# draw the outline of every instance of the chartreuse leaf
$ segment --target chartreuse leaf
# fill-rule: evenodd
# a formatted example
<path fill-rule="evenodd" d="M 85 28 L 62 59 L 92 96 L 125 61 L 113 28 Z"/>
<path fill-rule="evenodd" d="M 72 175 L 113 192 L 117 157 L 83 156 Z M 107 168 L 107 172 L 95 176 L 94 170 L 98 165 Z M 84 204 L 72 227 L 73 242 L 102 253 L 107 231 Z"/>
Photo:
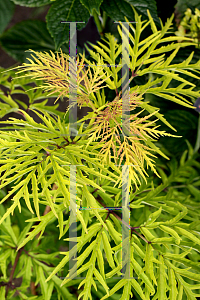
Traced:
<path fill-rule="evenodd" d="M 175 224 L 187 215 L 188 211 L 187 207 L 183 206 L 180 202 L 177 202 L 180 207 L 182 210 L 182 211 L 178 213 L 175 217 L 170 220 L 165 222 L 163 225 L 170 225 L 170 226 Z"/>
<path fill-rule="evenodd" d="M 138 276 L 138 278 L 142 280 L 146 285 L 148 290 L 150 291 L 152 295 L 155 293 L 155 290 L 148 276 L 145 274 L 140 265 L 134 258 L 131 259 L 131 263 L 132 265 L 134 270 Z"/>
<path fill-rule="evenodd" d="M 22 186 L 28 184 L 29 181 L 32 175 L 32 172 L 26 177 L 27 178 L 21 181 L 16 185 L 15 185 L 11 191 L 8 192 L 10 193 L 6 193 L 8 194 L 1 200 L 0 204 L 2 203 L 15 192 Z M 2 188 L 2 187 L 7 185 L 7 181 L 6 183 L 1 185 L 0 188 Z M 24 189 L 24 187 L 22 187 L 20 191 L 20 194 Z M 15 196 L 17 196 L 17 193 L 14 197 L 16 198 Z M 31 167 L 34 168 L 35 170 L 35 167 Z M 1 225 L 1 220 L 0 223 Z"/>
<path fill-rule="evenodd" d="M 39 205 L 38 191 L 37 179 L 36 178 L 35 173 L 33 173 L 32 178 L 32 182 L 33 198 L 34 204 L 37 216 L 38 216 L 38 217 L 40 221 Z"/>
<path fill-rule="evenodd" d="M 45 280 L 44 271 L 43 273 L 43 268 L 41 266 L 37 266 L 37 276 L 36 285 L 39 281 L 41 286 L 42 291 L 42 295 L 44 295 L 45 299 L 50 300 L 52 295 L 52 293 L 54 286 L 54 282 L 52 281 L 49 283 L 48 284 Z"/>
<path fill-rule="evenodd" d="M 157 293 L 155 299 L 167 299 L 166 292 L 168 288 L 166 283 L 166 279 L 167 275 L 165 271 L 166 266 L 165 265 L 163 259 L 163 258 L 160 254 L 159 257 L 159 262 L 160 262 L 157 273 L 157 280 L 158 284 L 157 289 Z"/>
<path fill-rule="evenodd" d="M 0 289 L 0 296 L 2 300 L 5 300 L 6 286 L 1 286 Z"/>
<path fill-rule="evenodd" d="M 195 270 L 200 273 L 200 267 L 198 262 L 195 262 L 191 260 L 181 257 L 181 255 L 169 253 L 165 253 L 164 256 L 165 257 L 180 263 L 186 266 L 186 267 L 190 267 L 194 269 Z"/>
<path fill-rule="evenodd" d="M 78 262 L 77 267 L 80 265 L 82 265 L 85 259 L 90 256 L 91 251 L 93 251 L 93 250 L 96 245 L 96 241 L 94 240 L 86 249 L 78 258 L 77 260 Z"/>
<path fill-rule="evenodd" d="M 153 249 L 151 245 L 150 244 L 146 244 L 146 254 L 144 258 L 145 262 L 145 268 L 147 276 L 153 280 L 154 284 L 157 285 L 157 282 L 155 277 L 154 270 L 153 262 L 155 262 L 155 260 L 153 254 Z"/>
<path fill-rule="evenodd" d="M 171 236 L 175 238 L 176 244 L 178 244 L 179 246 L 181 239 L 177 233 L 176 231 L 169 227 L 168 226 L 160 225 L 160 227 L 159 225 L 160 229 L 171 235 Z"/>
<path fill-rule="evenodd" d="M 3 279 L 6 279 L 7 277 L 6 270 L 7 272 L 7 266 L 6 262 L 8 258 L 9 257 L 10 257 L 12 250 L 13 249 L 8 248 L 10 249 L 6 249 L 0 256 L 0 267 L 2 271 L 3 275 Z"/>
<path fill-rule="evenodd" d="M 131 281 L 129 280 L 128 279 L 123 289 L 123 293 L 121 298 L 119 299 L 121 300 L 125 300 L 129 298 L 131 294 L 131 298 L 133 295 L 131 291 Z"/>
<path fill-rule="evenodd" d="M 144 294 L 142 289 L 138 282 L 138 280 L 137 282 L 134 278 L 132 279 L 131 280 L 131 284 L 136 292 L 138 293 L 142 300 L 146 300 L 147 299 Z"/>
<path fill-rule="evenodd" d="M 17 193 L 17 195 L 15 195 L 13 199 L 14 201 L 14 202 L 7 210 L 3 217 L 1 218 L 0 223 L 1 224 L 8 216 L 9 215 L 14 212 L 15 209 L 18 204 L 18 200 L 20 200 L 16 198 L 19 197 L 19 199 L 22 194 L 22 190 L 21 192 L 22 188 L 20 191 L 20 192 Z M 16 201 L 14 200 L 17 199 Z"/>
<path fill-rule="evenodd" d="M 195 294 L 192 292 L 192 286 L 185 282 L 181 276 L 177 274 L 176 275 L 176 276 L 180 284 L 181 285 L 182 285 L 184 290 L 186 294 L 188 299 L 195 300 L 198 298 L 195 298 L 200 296 L 200 294 Z M 194 289 L 197 289 L 195 288 L 199 289 L 199 285 L 194 285 L 196 286 L 193 286 Z"/>
<path fill-rule="evenodd" d="M 178 292 L 176 284 L 177 284 L 174 272 L 174 270 L 170 268 L 168 268 L 168 273 L 169 283 L 170 293 L 170 297 L 168 298 L 176 300 L 177 298 Z"/>
<path fill-rule="evenodd" d="M 41 217 L 40 218 L 40 224 L 38 225 L 33 226 L 34 228 L 33 230 L 28 232 L 28 237 L 18 246 L 17 251 L 31 240 L 40 232 L 41 232 L 40 236 L 42 236 L 43 232 L 44 232 L 45 228 L 50 221 L 52 221 L 52 219 L 56 220 L 56 216 L 55 218 L 54 215 L 52 211 L 49 212 L 49 213 Z M 64 209 L 64 204 L 62 204 L 57 207 L 57 213 L 58 213 Z M 35 219 L 30 219 L 30 222 L 34 222 L 39 220 L 38 217 L 35 221 Z M 29 221 L 28 219 L 27 221 Z"/>
<path fill-rule="evenodd" d="M 109 295 L 110 296 L 114 294 L 120 289 L 127 283 L 127 280 L 126 279 L 122 279 L 110 290 Z M 103 300 L 107 298 L 108 296 L 106 295 L 99 300 Z"/>
<path fill-rule="evenodd" d="M 104 201 L 107 207 L 114 207 L 114 202 L 110 196 L 106 193 L 99 190 L 97 192 L 101 197 Z"/>
<path fill-rule="evenodd" d="M 54 159 L 54 157 L 55 156 L 51 155 L 51 161 L 53 166 L 54 172 L 56 176 L 59 186 L 60 189 L 64 198 L 64 203 L 65 207 L 70 206 L 70 200 L 69 202 L 70 197 L 69 192 L 66 187 L 64 181 L 63 176 L 62 176 L 57 163 Z"/>
<path fill-rule="evenodd" d="M 136 243 L 132 242 L 132 244 L 138 255 L 143 259 L 145 258 L 145 253 L 143 251 Z"/>
<path fill-rule="evenodd" d="M 101 276 L 102 274 L 103 279 L 105 279 L 104 264 L 104 261 L 102 253 L 103 252 L 99 249 L 97 249 L 97 261 L 100 272 Z"/>
<path fill-rule="evenodd" d="M 178 268 L 174 266 L 174 265 L 170 263 L 168 259 L 164 259 L 165 263 L 165 265 L 166 265 L 171 268 L 175 271 L 175 274 L 179 274 L 192 280 L 196 281 L 200 281 L 200 274 L 194 273 L 195 272 L 191 272 L 187 271 L 192 268 L 191 267 L 183 269 Z"/>
<path fill-rule="evenodd" d="M 107 259 L 109 264 L 112 269 L 115 269 L 115 266 L 114 261 L 112 255 L 113 251 L 112 250 L 106 234 L 103 230 L 102 234 L 103 240 L 104 250 L 106 254 Z"/>
<path fill-rule="evenodd" d="M 119 232 L 115 230 L 115 229 L 113 225 L 109 219 L 106 221 L 106 222 L 108 229 L 109 232 L 111 236 L 115 242 L 116 245 L 120 244 L 122 240 L 122 237 L 120 233 L 119 235 Z"/>
<path fill-rule="evenodd" d="M 148 219 L 145 223 L 145 226 L 152 225 L 150 224 L 154 223 L 155 220 L 160 216 L 162 209 L 162 207 L 160 207 L 160 209 L 155 212 L 151 214 L 150 215 Z"/>
<path fill-rule="evenodd" d="M 95 267 L 94 272 L 94 274 L 96 278 L 102 286 L 103 286 L 107 293 L 108 295 L 108 289 L 109 289 L 106 284 L 103 277 L 101 275 Z"/>
<path fill-rule="evenodd" d="M 51 208 L 51 209 L 56 217 L 57 219 L 58 217 L 58 216 L 55 210 L 52 199 L 50 193 L 48 189 L 45 189 L 45 191 L 43 190 L 43 194 L 44 194 L 48 202 L 48 204 Z M 40 164 L 38 167 L 38 175 L 40 176 L 41 180 L 41 185 L 43 189 L 46 186 L 46 183 L 45 176 L 41 176 L 42 174 L 42 169 Z"/>
<path fill-rule="evenodd" d="M 68 289 L 65 287 L 61 287 L 62 280 L 58 277 L 54 275 L 52 278 L 52 282 L 53 281 L 56 288 L 58 292 L 58 294 L 59 294 L 64 298 L 62 299 L 77 300 L 76 296 L 73 296 L 73 295 L 69 293 Z"/>
<path fill-rule="evenodd" d="M 25 238 L 31 227 L 33 223 L 34 222 L 28 222 L 30 223 L 26 225 L 28 226 L 25 226 L 19 237 L 17 241 L 17 245 L 20 245 Z"/>
<path fill-rule="evenodd" d="M 97 209 L 101 208 L 98 204 L 96 200 L 95 199 L 92 194 L 89 193 L 86 186 L 84 184 L 83 187 L 83 194 L 85 198 L 86 198 L 89 205 L 87 205 L 91 208 L 93 213 L 95 214 L 99 221 L 106 230 L 108 231 L 107 227 L 103 221 L 101 217 L 97 211 Z"/>
<path fill-rule="evenodd" d="M 155 240 L 155 236 L 153 235 L 152 234 L 148 229 L 143 226 L 141 226 L 140 229 L 142 233 L 143 233 L 147 240 L 151 242 L 154 238 Z"/>
<path fill-rule="evenodd" d="M 200 245 L 200 239 L 195 236 L 190 232 L 192 231 L 188 231 L 184 229 L 177 226 L 174 227 L 174 228 L 177 232 L 177 233 L 186 237 L 191 240 L 195 243 L 199 245 Z"/>
<path fill-rule="evenodd" d="M 80 239 L 77 238 L 78 241 L 77 248 L 78 253 L 86 243 L 90 241 L 92 237 L 94 237 L 97 233 L 102 227 L 100 223 L 96 224 L 95 224 L 89 227 L 88 234 L 85 234 L 83 238 L 82 236 Z M 54 270 L 51 274 L 46 280 L 47 281 L 51 279 L 61 268 L 65 266 L 65 265 L 74 254 L 72 253 L 70 257 L 69 256 L 70 253 L 68 252 L 61 253 L 63 252 L 60 253 L 65 255 L 65 256 L 59 264 Z M 77 266 L 78 267 L 79 265 L 79 261 L 78 259 Z M 70 239 L 66 239 L 64 240 L 68 240 Z M 63 205 L 62 205 L 63 207 L 65 206 Z M 64 282 L 67 283 L 67 282 L 68 281 Z"/>
<path fill-rule="evenodd" d="M 80 299 L 83 295 L 83 299 L 85 300 L 89 300 L 88 299 L 92 300 L 91 293 L 91 286 L 93 285 L 95 288 L 96 290 L 96 285 L 94 281 L 93 276 L 94 275 L 96 259 L 97 255 L 97 251 L 96 251 L 100 246 L 102 237 L 100 232 L 97 237 L 96 241 L 96 244 L 93 250 L 90 260 L 87 265 L 87 269 L 88 269 L 86 277 L 80 284 L 78 288 L 79 289 L 84 283 L 84 289 L 79 295 L 78 299 Z M 64 285 L 69 279 L 63 281 L 62 285 Z M 77 271 L 77 274 L 80 274 L 79 273 L 82 268 Z M 72 277 L 73 279 L 73 274 Z M 99 278 L 101 281 L 100 277 Z M 103 278 L 102 279 L 103 281 Z"/>
<path fill-rule="evenodd" d="M 13 242 L 13 246 L 16 245 L 17 245 L 17 238 L 13 230 L 13 226 L 11 226 L 10 217 L 10 215 L 8 215 L 7 219 L 2 222 L 1 226 L 0 224 L 0 229 L 10 237 L 12 242 Z M 4 213 L 5 215 L 5 211 L 4 209 Z"/>
<path fill-rule="evenodd" d="M 34 214 L 33 210 L 31 206 L 31 204 L 29 198 L 29 194 L 28 190 L 27 185 L 25 185 L 24 190 L 24 197 L 26 204 L 28 208 L 31 212 L 33 214 Z"/>

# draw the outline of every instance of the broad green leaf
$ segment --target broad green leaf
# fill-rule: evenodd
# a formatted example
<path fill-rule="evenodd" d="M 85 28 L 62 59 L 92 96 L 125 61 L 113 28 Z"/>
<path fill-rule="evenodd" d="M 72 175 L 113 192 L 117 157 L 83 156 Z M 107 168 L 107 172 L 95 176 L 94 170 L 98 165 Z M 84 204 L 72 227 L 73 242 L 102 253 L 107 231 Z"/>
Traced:
<path fill-rule="evenodd" d="M 77 23 L 77 29 L 79 30 L 85 27 L 87 23 L 90 16 L 90 15 L 87 9 L 82 5 L 80 1 L 76 0 L 72 2 L 72 1 L 68 0 L 64 2 L 61 0 L 56 0 L 51 6 L 49 10 L 46 18 L 47 22 L 47 26 L 51 35 L 52 35 L 55 42 L 56 48 L 57 49 L 59 49 L 62 44 L 67 42 L 69 41 L 70 25 L 69 23 L 59 23 L 62 21 L 75 22 L 85 22 L 83 23 Z"/>
<path fill-rule="evenodd" d="M 142 0 L 138 1 L 134 0 L 126 0 L 126 2 L 127 2 L 133 6 L 136 10 L 139 15 L 144 15 L 146 18 L 147 20 L 147 16 L 149 17 L 151 16 L 155 23 L 156 22 L 160 27 L 160 22 L 157 13 L 157 5 L 155 0 L 151 1 L 151 3 L 148 2 L 148 0 Z"/>
<path fill-rule="evenodd" d="M 21 62 L 25 62 L 28 57 L 31 55 L 26 52 L 26 50 L 32 49 L 40 51 L 42 50 L 46 51 L 51 50 L 55 50 L 54 42 L 49 33 L 46 27 L 46 23 L 42 21 L 38 20 L 26 20 L 16 24 L 2 34 L 0 38 L 1 44 L 4 50 L 11 56 L 16 60 Z M 15 46 L 18 45 L 18 47 Z"/>
<path fill-rule="evenodd" d="M 8 0 L 4 0 L 6 1 L 1 1 L 0 6 L 0 33 L 1 35 L 6 28 L 10 21 L 12 17 L 14 12 L 15 6 L 12 1 Z"/>
<path fill-rule="evenodd" d="M 100 14 L 100 9 L 99 11 L 101 3 L 104 0 L 97 0 L 93 1 L 89 0 L 90 1 L 82 0 L 81 1 L 81 3 L 87 8 L 91 15 L 93 13 L 93 9 L 95 9 L 98 14 L 99 16 Z"/>
<path fill-rule="evenodd" d="M 40 1 L 36 0 L 11 0 L 16 4 L 21 6 L 30 7 L 36 7 L 45 6 L 43 5 L 51 4 L 51 0 L 38 0 Z"/>

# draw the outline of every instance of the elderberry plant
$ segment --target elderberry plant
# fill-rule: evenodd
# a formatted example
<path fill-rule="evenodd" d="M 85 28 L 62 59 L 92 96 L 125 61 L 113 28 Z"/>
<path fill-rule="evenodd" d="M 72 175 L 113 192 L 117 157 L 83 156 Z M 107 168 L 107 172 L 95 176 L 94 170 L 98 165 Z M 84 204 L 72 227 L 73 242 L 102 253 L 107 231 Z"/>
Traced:
<path fill-rule="evenodd" d="M 194 152 L 190 143 L 178 162 L 175 158 L 169 159 L 159 148 L 155 141 L 160 136 L 178 137 L 156 129 L 156 122 L 160 120 L 176 131 L 159 112 L 158 108 L 152 106 L 146 99 L 147 94 L 153 94 L 187 107 L 193 109 L 195 100 L 200 94 L 184 76 L 198 78 L 200 63 L 190 64 L 193 53 L 184 62 L 177 64 L 170 64 L 180 48 L 195 44 L 183 36 L 166 36 L 172 24 L 173 15 L 159 31 L 150 15 L 148 21 L 141 21 L 141 18 L 134 9 L 136 25 L 130 25 L 130 82 L 134 83 L 134 78 L 144 76 L 147 80 L 145 84 L 133 85 L 129 91 L 130 111 L 130 135 L 121 137 L 122 93 L 118 90 L 123 82 L 120 78 L 121 58 L 118 66 L 114 68 L 123 48 L 111 34 L 107 34 L 105 41 L 106 45 L 99 42 L 99 46 L 94 46 L 96 52 L 90 50 L 91 59 L 96 60 L 97 64 L 85 58 L 84 54 L 77 58 L 77 102 L 80 107 L 89 107 L 92 111 L 78 121 L 78 131 L 75 137 L 70 136 L 69 107 L 66 114 L 57 111 L 56 107 L 46 106 L 47 100 L 37 103 L 35 101 L 51 96 L 58 97 L 69 96 L 69 56 L 61 52 L 51 53 L 33 52 L 30 62 L 18 67 L 23 74 L 19 77 L 13 74 L 13 70 L 1 73 L 1 84 L 11 89 L 8 94 L 1 93 L 1 117 L 13 111 L 21 114 L 23 119 L 10 118 L 6 121 L 1 121 L 0 152 L 0 188 L 2 192 L 0 206 L 0 228 L 1 232 L 0 253 L 0 299 L 107 299 L 177 300 L 184 299 L 196 299 L 200 294 L 192 292 L 200 289 L 199 254 L 200 250 L 198 201 L 200 193 L 196 186 L 200 186 L 199 165 L 199 154 Z M 77 238 L 65 238 L 70 229 L 72 214 L 70 189 L 72 179 L 71 166 L 76 166 L 76 198 Z M 130 206 L 130 225 L 121 218 L 117 209 L 121 208 L 123 180 L 129 183 L 124 195 Z M 29 105 L 12 99 L 13 93 L 26 93 L 29 98 Z M 141 34 L 149 24 L 153 34 L 141 41 Z M 112 101 L 107 101 L 105 89 L 116 91 L 116 95 Z M 129 235 L 122 246 L 122 224 L 128 229 Z M 69 264 L 77 250 L 76 268 L 70 270 Z M 121 253 L 130 245 L 130 252 L 123 261 Z M 29 115 L 30 111 L 39 117 L 41 122 L 37 122 Z M 130 271 L 129 277 L 125 277 L 123 272 L 125 265 Z M 68 242 L 77 242 L 71 252 Z M 35 82 L 36 87 L 32 89 L 26 83 Z M 14 219 L 20 226 L 11 223 L 11 214 Z M 176 88 L 170 86 L 171 80 L 176 82 Z M 59 247 L 68 246 L 67 251 L 62 251 Z M 8 78 L 11 73 L 14 81 L 9 82 Z M 8 204 L 7 211 L 1 203 Z M 166 59 L 165 52 L 172 52 Z M 108 62 L 112 67 L 103 67 Z M 128 166 L 124 175 L 123 166 Z M 82 67 L 87 62 L 89 67 Z M 123 34 L 118 26 L 119 34 Z M 60 238 L 56 242 L 56 234 Z M 21 278 L 21 284 L 16 282 Z"/>

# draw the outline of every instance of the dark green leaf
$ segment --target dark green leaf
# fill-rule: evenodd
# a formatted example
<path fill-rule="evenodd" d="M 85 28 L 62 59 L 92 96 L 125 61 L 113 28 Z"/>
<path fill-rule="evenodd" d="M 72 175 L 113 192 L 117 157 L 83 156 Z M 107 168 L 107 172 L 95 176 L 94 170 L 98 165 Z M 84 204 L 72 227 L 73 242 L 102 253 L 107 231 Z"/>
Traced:
<path fill-rule="evenodd" d="M 133 6 L 137 11 L 139 15 L 143 15 L 147 17 L 145 18 L 148 19 L 147 9 L 148 9 L 152 17 L 157 24 L 160 25 L 160 22 L 157 14 L 157 10 L 156 1 L 154 0 L 149 1 L 147 0 L 124 0 Z"/>
<path fill-rule="evenodd" d="M 31 57 L 30 54 L 25 52 L 25 51 L 30 49 L 40 51 L 55 50 L 54 42 L 49 33 L 46 27 L 46 23 L 42 21 L 36 20 L 27 20 L 19 23 L 15 25 L 5 32 L 0 38 L 0 42 L 5 51 L 11 56 L 15 59 L 21 62 L 25 62 L 27 57 Z"/>
<path fill-rule="evenodd" d="M 79 0 L 70 1 L 70 0 L 63 1 L 61 0 L 56 0 L 52 5 L 48 12 L 47 17 L 47 26 L 49 30 L 49 31 L 54 39 L 56 47 L 56 49 L 59 49 L 62 44 L 69 41 L 70 25 L 69 23 L 59 23 L 62 21 L 75 22 L 86 22 L 84 23 L 78 23 L 77 25 L 77 29 L 79 30 L 86 26 L 90 16 L 88 10 L 81 4 Z"/>
<path fill-rule="evenodd" d="M 100 11 L 99 9 L 101 4 L 103 0 L 81 0 L 81 3 L 87 8 L 91 15 L 93 13 L 93 9 L 95 9 L 100 16 Z"/>
<path fill-rule="evenodd" d="M 14 12 L 15 6 L 10 0 L 3 0 L 5 1 L 0 1 L 0 34 L 2 34 L 5 29 L 10 21 L 12 17 Z"/>
<path fill-rule="evenodd" d="M 124 15 L 125 16 L 131 21 L 134 21 L 135 19 L 135 18 L 133 10 L 129 4 L 124 1 L 116 0 L 112 0 L 108 2 L 109 1 L 104 0 L 101 6 L 101 7 L 113 21 L 125 21 Z"/>
<path fill-rule="evenodd" d="M 21 6 L 30 7 L 38 7 L 46 5 L 51 3 L 52 0 L 11 0 L 16 4 Z"/>

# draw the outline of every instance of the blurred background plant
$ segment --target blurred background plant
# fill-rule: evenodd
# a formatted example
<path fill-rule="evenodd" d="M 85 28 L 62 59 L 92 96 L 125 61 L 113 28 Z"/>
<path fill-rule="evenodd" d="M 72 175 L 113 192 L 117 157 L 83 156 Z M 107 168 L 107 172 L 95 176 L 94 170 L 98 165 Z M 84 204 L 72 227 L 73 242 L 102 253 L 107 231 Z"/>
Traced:
<path fill-rule="evenodd" d="M 196 47 L 199 48 L 200 44 L 199 45 L 200 39 L 200 12 L 198 8 L 195 8 L 195 14 L 192 14 L 192 12 L 190 8 L 186 8 L 188 9 L 185 12 L 185 16 L 178 27 L 178 31 L 175 32 L 175 33 L 178 37 L 179 35 L 182 36 L 191 37 L 192 40 L 197 44 Z"/>

